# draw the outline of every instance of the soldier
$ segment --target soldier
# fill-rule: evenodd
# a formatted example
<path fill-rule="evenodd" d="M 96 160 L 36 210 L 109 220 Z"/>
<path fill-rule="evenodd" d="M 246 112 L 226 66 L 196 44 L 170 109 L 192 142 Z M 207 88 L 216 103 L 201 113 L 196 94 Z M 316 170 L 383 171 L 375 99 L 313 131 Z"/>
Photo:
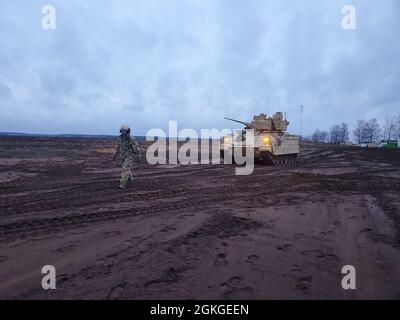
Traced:
<path fill-rule="evenodd" d="M 139 147 L 137 143 L 130 135 L 130 129 L 128 125 L 123 125 L 120 130 L 120 136 L 116 144 L 115 149 L 113 156 L 113 160 L 120 159 L 122 162 L 122 172 L 121 177 L 120 184 L 119 188 L 125 189 L 129 179 L 133 181 L 132 169 L 134 162 L 139 160 L 140 156 Z"/>

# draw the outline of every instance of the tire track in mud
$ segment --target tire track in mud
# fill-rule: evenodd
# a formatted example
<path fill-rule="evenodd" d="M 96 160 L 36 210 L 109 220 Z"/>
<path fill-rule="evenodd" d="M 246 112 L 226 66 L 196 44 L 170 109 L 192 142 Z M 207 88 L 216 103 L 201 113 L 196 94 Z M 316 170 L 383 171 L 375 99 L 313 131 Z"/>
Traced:
<path fill-rule="evenodd" d="M 95 182 L 93 179 L 93 174 L 82 174 L 78 180 L 75 175 L 70 179 L 63 177 L 53 177 L 38 181 L 38 177 L 29 178 L 23 181 L 14 182 L 8 182 L 0 184 L 0 190 L 2 194 L 2 197 L 9 196 L 14 196 L 15 193 L 36 192 L 43 190 L 49 190 L 66 188 L 70 189 L 82 185 L 88 185 L 92 189 L 98 191 L 102 189 L 95 186 L 99 185 L 102 186 L 106 183 L 110 183 L 109 187 L 111 188 L 116 187 L 119 179 L 119 175 L 113 179 L 110 179 L 110 176 L 102 173 Z M 191 180 L 193 175 L 200 175 L 208 171 L 216 171 L 217 175 L 221 169 L 213 167 L 201 169 L 197 168 L 186 169 L 184 173 L 181 173 L 180 170 L 175 170 L 171 171 L 170 169 L 163 171 L 144 173 L 138 171 L 139 174 L 134 181 L 141 187 L 148 187 L 147 181 L 156 185 L 156 182 L 149 181 L 158 178 L 163 179 L 157 183 L 157 187 L 161 184 L 165 186 L 169 186 L 187 182 Z M 33 184 L 28 184 L 30 180 L 34 182 Z"/>
<path fill-rule="evenodd" d="M 98 191 L 104 188 L 104 184 L 108 183 L 107 187 L 116 187 L 120 176 L 110 179 L 110 175 L 106 174 L 103 174 L 95 180 L 93 178 L 93 174 L 85 174 L 77 178 L 73 176 L 69 179 L 64 177 L 62 178 L 57 177 L 38 181 L 38 176 L 31 179 L 34 183 L 26 185 L 30 181 L 25 181 L 25 184 L 15 183 L 17 182 L 9 183 L 11 182 L 0 184 L 0 190 L 2 191 L 3 197 L 8 196 L 13 196 L 15 192 L 22 193 L 31 191 L 36 192 L 42 192 L 42 190 L 51 190 L 51 192 L 55 189 L 72 188 L 76 188 L 80 186 L 88 187 L 88 190 Z M 156 184 L 155 182 L 146 178 L 138 177 L 134 180 L 139 186 L 148 188 L 148 184 Z M 176 184 L 176 182 L 184 178 L 174 176 L 174 182 L 169 179 L 162 180 L 162 185 L 171 185 Z M 152 173 L 153 176 L 148 177 L 154 178 L 154 173 Z M 161 183 L 157 183 L 158 187 Z M 185 179 L 189 180 L 190 178 Z"/>
<path fill-rule="evenodd" d="M 18 188 L 19 193 L 24 193 L 20 191 L 34 190 L 35 192 L 21 195 L 7 194 L 3 194 L 0 198 L 0 217 L 18 214 L 26 214 L 31 212 L 47 210 L 56 210 L 62 208 L 75 208 L 82 207 L 96 203 L 109 203 L 115 201 L 122 202 L 136 200 L 149 200 L 162 197 L 169 198 L 182 194 L 193 179 L 192 174 L 206 175 L 210 171 L 214 171 L 222 169 L 209 166 L 202 168 L 197 165 L 184 168 L 184 175 L 179 168 L 157 172 L 144 172 L 138 171 L 138 176 L 135 180 L 134 190 L 141 193 L 136 194 L 131 192 L 121 195 L 121 191 L 117 189 L 118 179 L 110 179 L 109 175 L 105 175 L 104 181 L 98 180 L 95 181 L 87 179 L 84 183 L 76 178 L 66 182 L 64 178 L 51 179 L 51 181 L 37 181 L 37 179 L 31 179 L 36 183 L 24 187 L 18 186 L 14 183 L 8 188 L 0 188 L 1 192 L 5 190 L 9 192 L 14 188 Z M 162 178 L 157 181 L 153 176 L 161 174 Z M 94 178 L 89 175 L 84 175 L 83 178 Z M 57 180 L 64 182 L 57 184 Z M 50 188 L 54 185 L 55 190 Z M 217 173 L 214 177 L 218 177 Z"/>
<path fill-rule="evenodd" d="M 229 200 L 232 196 L 232 192 L 239 191 L 236 186 L 232 186 L 221 191 L 219 187 L 211 188 L 204 187 L 194 190 L 197 194 L 200 190 L 200 194 L 196 197 L 177 201 L 173 203 L 159 204 L 149 207 L 141 207 L 112 211 L 104 211 L 87 213 L 75 215 L 60 216 L 52 218 L 30 219 L 0 225 L 0 235 L 4 237 L 11 234 L 16 235 L 34 233 L 40 231 L 52 231 L 50 229 L 79 227 L 83 224 L 117 220 L 117 219 L 133 217 L 138 215 L 147 214 L 160 214 L 167 211 L 175 211 L 190 208 L 205 209 L 217 202 Z M 247 197 L 246 195 L 242 195 L 234 198 Z M 171 193 L 171 190 L 166 190 L 166 193 Z"/>
<path fill-rule="evenodd" d="M 106 184 L 102 182 L 85 184 L 83 189 L 78 187 L 71 187 L 66 190 L 42 194 L 16 197 L 11 201 L 2 203 L 0 216 L 5 216 L 13 214 L 24 214 L 37 211 L 52 210 L 63 208 L 77 208 L 87 206 L 96 203 L 112 203 L 116 201 L 120 202 L 139 200 L 137 201 L 165 198 L 165 199 L 194 192 L 207 195 L 214 190 L 218 191 L 221 187 L 186 188 L 191 178 L 184 178 L 176 179 L 172 177 L 156 183 L 147 179 L 139 182 L 135 187 L 135 193 L 131 192 L 121 195 L 120 191 L 113 188 L 115 183 L 110 181 Z M 383 189 L 396 191 L 400 190 L 400 183 L 394 178 L 370 177 L 364 182 L 358 174 L 347 174 L 331 176 L 308 173 L 290 173 L 285 176 L 277 175 L 288 168 L 281 168 L 270 176 L 247 177 L 238 178 L 235 182 L 237 186 L 229 188 L 230 192 L 235 192 L 239 187 L 244 185 L 248 188 L 256 183 L 263 183 L 258 189 L 276 190 L 278 186 L 286 191 L 327 191 L 331 190 L 342 191 L 365 191 L 371 188 L 375 190 Z M 306 188 L 302 185 L 300 189 L 299 184 L 307 184 Z M 297 183 L 293 185 L 293 178 Z M 232 176 L 227 177 L 232 180 Z"/>
<path fill-rule="evenodd" d="M 281 167 L 260 166 L 256 165 L 257 175 L 240 177 L 232 175 L 233 166 L 216 166 L 206 165 L 180 166 L 172 168 L 157 168 L 153 171 L 150 167 L 145 166 L 142 170 L 137 171 L 138 177 L 135 182 L 135 189 L 123 195 L 120 190 L 116 189 L 117 179 L 111 179 L 109 174 L 95 174 L 96 181 L 93 181 L 93 173 L 85 173 L 81 176 L 77 175 L 77 169 L 83 169 L 82 164 L 68 166 L 62 163 L 60 167 L 55 166 L 45 172 L 40 172 L 40 176 L 46 180 L 41 180 L 36 177 L 23 179 L 26 185 L 21 185 L 19 181 L 8 182 L 0 185 L 0 190 L 3 194 L 0 198 L 0 217 L 51 210 L 80 208 L 84 211 L 86 206 L 105 203 L 109 204 L 136 201 L 154 201 L 171 199 L 183 195 L 182 204 L 175 206 L 177 210 L 191 206 L 204 205 L 213 201 L 213 195 L 218 194 L 220 202 L 229 199 L 226 195 L 237 198 L 252 195 L 257 198 L 261 191 L 265 190 L 269 192 L 292 191 L 364 191 L 370 189 L 400 190 L 399 184 L 396 179 L 368 177 L 367 187 L 359 175 L 352 174 L 336 175 L 321 175 L 310 173 L 285 173 L 288 169 L 305 167 L 308 161 L 304 157 L 317 156 L 313 160 L 322 158 L 324 165 L 335 160 L 328 157 L 341 152 L 347 157 L 349 152 L 345 152 L 341 149 L 323 149 L 308 153 L 295 164 Z M 136 214 L 136 210 L 149 210 L 145 208 L 134 208 L 114 212 L 99 212 L 76 215 L 58 216 L 53 218 L 25 220 L 0 225 L 0 234 L 8 234 L 10 230 L 21 230 L 25 232 L 31 225 L 32 230 L 43 229 L 43 226 L 62 225 L 61 221 L 65 221 L 69 225 L 78 225 L 86 221 L 100 221 L 109 219 L 108 215 L 118 218 Z M 193 185 L 193 178 L 206 178 L 205 182 L 209 182 L 213 179 L 232 186 L 220 186 L 197 187 Z M 170 204 L 158 206 L 154 206 L 152 213 L 163 212 Z M 35 191 L 31 194 L 17 195 L 8 194 L 4 196 L 4 191 L 9 192 L 13 191 L 21 193 L 25 191 Z M 106 164 L 107 158 L 96 161 L 98 167 L 110 168 Z M 184 204 L 190 196 L 195 194 L 198 201 L 189 200 L 189 204 Z M 56 175 L 60 170 L 64 170 L 62 177 Z M 245 193 L 241 192 L 243 187 L 247 188 Z M 94 162 L 89 161 L 92 168 Z M 58 188 L 54 192 L 51 188 Z"/>
<path fill-rule="evenodd" d="M 134 192 L 138 193 L 129 192 L 122 195 L 120 190 L 115 188 L 115 182 L 109 183 L 105 186 L 102 182 L 101 187 L 108 187 L 108 189 L 98 189 L 91 184 L 86 185 L 83 189 L 77 187 L 73 187 L 55 192 L 48 193 L 42 193 L 18 197 L 13 198 L 11 201 L 3 202 L 0 207 L 1 211 L 0 216 L 6 216 L 12 214 L 16 214 L 47 210 L 54 210 L 64 208 L 83 207 L 95 203 L 113 203 L 113 201 L 123 202 L 137 200 L 147 200 L 158 199 L 162 197 L 169 198 L 185 194 L 189 192 L 186 186 L 190 179 L 189 178 L 182 180 L 176 179 L 159 182 L 145 180 L 135 186 Z M 219 189 L 218 187 L 195 188 L 196 192 L 207 194 Z M 230 191 L 236 189 L 231 186 Z M 175 185 L 175 189 L 170 187 Z"/>
<path fill-rule="evenodd" d="M 190 207 L 204 206 L 204 201 L 197 200 L 199 201 L 192 201 L 183 203 L 173 204 L 158 205 L 150 207 L 144 207 L 132 208 L 123 210 L 86 213 L 78 215 L 71 215 L 52 218 L 38 219 L 23 221 L 2 225 L 0 225 L 0 235 L 5 236 L 10 234 L 19 235 L 29 233 L 34 233 L 38 231 L 51 231 L 51 229 L 61 228 L 64 229 L 74 227 L 83 227 L 82 224 L 106 221 L 111 221 L 122 218 L 127 218 L 145 214 L 155 214 L 173 210 L 181 210 Z"/>

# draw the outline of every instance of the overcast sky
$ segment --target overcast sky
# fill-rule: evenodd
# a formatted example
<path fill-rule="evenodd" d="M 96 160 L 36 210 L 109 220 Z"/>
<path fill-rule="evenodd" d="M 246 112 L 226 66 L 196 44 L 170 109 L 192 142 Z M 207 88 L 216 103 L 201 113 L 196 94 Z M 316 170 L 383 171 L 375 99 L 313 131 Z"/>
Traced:
<path fill-rule="evenodd" d="M 64 0 L 44 1 L 0 0 L 0 131 L 40 133 L 73 133 L 114 134 L 122 123 L 129 123 L 134 129 L 134 135 L 144 135 L 150 128 L 166 128 L 169 120 L 178 120 L 178 128 L 235 128 L 223 119 L 224 115 L 249 121 L 255 113 L 285 111 L 290 122 L 289 131 L 298 134 L 300 125 L 300 104 L 304 105 L 304 134 L 311 134 L 315 128 L 328 128 L 336 122 L 346 122 L 351 126 L 360 118 L 376 117 L 381 121 L 386 114 L 397 114 L 400 110 L 400 0 L 350 0 L 346 1 L 324 0 L 258 0 L 124 0 L 117 1 L 101 0 Z M 344 30 L 341 26 L 342 8 L 347 3 L 357 8 L 357 30 Z M 42 16 L 41 9 L 47 3 L 56 7 L 56 30 L 44 30 L 41 24 Z"/>

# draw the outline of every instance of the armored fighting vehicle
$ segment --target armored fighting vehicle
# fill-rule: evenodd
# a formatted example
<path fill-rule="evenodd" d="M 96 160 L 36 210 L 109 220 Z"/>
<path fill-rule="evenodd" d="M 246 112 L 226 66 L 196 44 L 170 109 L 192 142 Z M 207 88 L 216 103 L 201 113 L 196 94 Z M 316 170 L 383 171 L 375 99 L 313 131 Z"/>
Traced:
<path fill-rule="evenodd" d="M 255 160 L 263 161 L 270 164 L 275 165 L 290 163 L 294 162 L 300 150 L 298 136 L 291 135 L 286 132 L 289 122 L 283 118 L 282 112 L 278 112 L 270 118 L 265 113 L 254 117 L 251 123 L 244 122 L 228 118 L 225 119 L 245 125 L 245 128 L 240 135 L 231 134 L 223 137 L 220 142 L 220 148 L 221 158 L 228 155 L 232 157 L 235 148 L 241 148 L 242 155 L 245 148 L 253 148 Z M 250 142 L 246 141 L 247 132 L 251 129 L 254 131 L 254 141 Z"/>

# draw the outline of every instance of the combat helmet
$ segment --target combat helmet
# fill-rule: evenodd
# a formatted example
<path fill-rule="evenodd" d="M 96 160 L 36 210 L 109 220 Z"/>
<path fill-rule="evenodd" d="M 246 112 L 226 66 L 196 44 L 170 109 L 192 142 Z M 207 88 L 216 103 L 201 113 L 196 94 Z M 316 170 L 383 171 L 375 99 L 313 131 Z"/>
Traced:
<path fill-rule="evenodd" d="M 125 132 L 128 134 L 130 134 L 131 130 L 129 126 L 125 124 L 121 126 L 120 131 L 121 134 Z"/>

